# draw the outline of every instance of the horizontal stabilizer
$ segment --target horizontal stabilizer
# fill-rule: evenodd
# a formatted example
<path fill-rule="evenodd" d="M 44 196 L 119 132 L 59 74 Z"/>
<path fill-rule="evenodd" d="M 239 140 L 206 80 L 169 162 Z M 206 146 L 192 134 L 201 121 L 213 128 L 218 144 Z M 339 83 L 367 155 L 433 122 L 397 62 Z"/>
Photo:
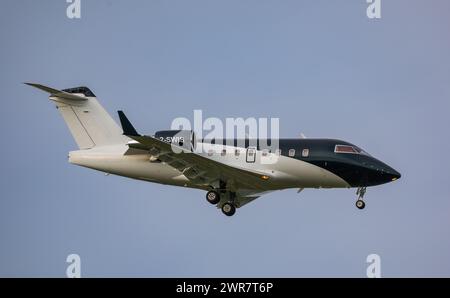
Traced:
<path fill-rule="evenodd" d="M 34 87 L 50 94 L 50 97 L 56 97 L 65 99 L 69 100 L 82 101 L 84 101 L 88 99 L 83 95 L 84 96 L 74 94 L 61 90 L 56 89 L 46 86 L 40 84 L 30 83 L 23 83 L 25 84 Z"/>

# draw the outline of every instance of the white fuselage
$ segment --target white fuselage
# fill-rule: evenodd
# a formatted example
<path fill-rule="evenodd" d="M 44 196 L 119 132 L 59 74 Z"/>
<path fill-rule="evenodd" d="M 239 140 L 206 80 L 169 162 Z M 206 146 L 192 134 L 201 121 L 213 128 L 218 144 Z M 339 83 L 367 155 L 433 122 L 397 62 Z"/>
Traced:
<path fill-rule="evenodd" d="M 273 153 L 266 153 L 263 158 L 263 151 L 257 151 L 253 161 L 249 162 L 246 149 L 229 146 L 204 144 L 204 153 L 198 153 L 207 158 L 235 167 L 269 175 L 271 178 L 266 190 L 273 190 L 291 188 L 341 188 L 350 187 L 348 183 L 338 176 L 322 168 L 300 160 L 283 156 L 278 156 Z M 196 188 L 207 189 L 207 185 L 194 184 L 181 172 L 163 162 L 155 161 L 153 157 L 144 151 L 127 155 L 128 146 L 124 144 L 96 147 L 91 149 L 74 151 L 70 152 L 69 157 L 70 163 L 112 174 L 123 176 L 131 178 L 165 184 Z"/>

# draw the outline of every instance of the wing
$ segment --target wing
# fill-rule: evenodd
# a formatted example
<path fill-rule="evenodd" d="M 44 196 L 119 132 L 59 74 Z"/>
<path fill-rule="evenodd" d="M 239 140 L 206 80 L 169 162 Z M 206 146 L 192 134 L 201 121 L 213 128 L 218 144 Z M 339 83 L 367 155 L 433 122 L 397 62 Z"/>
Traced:
<path fill-rule="evenodd" d="M 146 149 L 154 157 L 183 173 L 194 185 L 207 186 L 222 181 L 226 182 L 227 190 L 235 192 L 242 198 L 242 203 L 246 203 L 258 197 L 258 194 L 267 191 L 269 176 L 265 173 L 256 172 L 234 166 L 231 166 L 203 156 L 184 148 L 178 146 L 173 143 L 167 143 L 151 136 L 139 135 L 123 112 L 119 111 L 119 117 L 125 135 L 134 140 L 136 142 L 128 142 L 129 147 L 139 149 Z"/>

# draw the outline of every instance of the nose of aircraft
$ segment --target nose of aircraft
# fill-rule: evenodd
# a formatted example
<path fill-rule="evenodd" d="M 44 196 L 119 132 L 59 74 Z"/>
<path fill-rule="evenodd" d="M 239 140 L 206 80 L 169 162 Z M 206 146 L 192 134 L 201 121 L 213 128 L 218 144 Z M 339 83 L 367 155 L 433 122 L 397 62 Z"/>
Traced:
<path fill-rule="evenodd" d="M 401 174 L 397 171 L 383 162 L 377 161 L 376 164 L 378 180 L 383 183 L 385 183 L 398 180 L 401 176 Z"/>
<path fill-rule="evenodd" d="M 401 174 L 397 171 L 392 168 L 388 167 L 390 168 L 387 170 L 385 170 L 385 174 L 388 175 L 391 181 L 394 181 L 400 178 L 401 176 Z"/>
<path fill-rule="evenodd" d="M 388 165 L 383 162 L 372 157 L 365 157 L 362 161 L 362 166 L 363 168 L 362 173 L 364 173 L 362 182 L 370 186 L 382 184 L 398 180 L 402 175 L 397 171 Z"/>

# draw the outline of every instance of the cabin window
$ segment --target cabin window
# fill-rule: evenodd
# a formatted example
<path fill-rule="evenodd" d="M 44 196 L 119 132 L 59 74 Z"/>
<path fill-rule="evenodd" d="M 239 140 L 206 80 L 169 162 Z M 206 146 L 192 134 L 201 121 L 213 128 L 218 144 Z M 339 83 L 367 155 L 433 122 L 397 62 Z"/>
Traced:
<path fill-rule="evenodd" d="M 262 156 L 267 156 L 269 152 L 269 150 L 267 149 L 263 149 L 262 152 Z"/>
<path fill-rule="evenodd" d="M 209 149 L 208 152 L 208 156 L 213 156 L 213 151 L 214 153 L 213 149 Z"/>
<path fill-rule="evenodd" d="M 309 149 L 306 148 L 302 150 L 302 157 L 308 157 L 309 155 Z"/>
<path fill-rule="evenodd" d="M 239 156 L 240 154 L 240 149 L 235 149 L 235 156 Z"/>
<path fill-rule="evenodd" d="M 221 154 L 221 156 L 225 156 L 226 154 L 226 149 L 222 149 Z"/>
<path fill-rule="evenodd" d="M 294 157 L 295 155 L 295 149 L 290 149 L 288 153 L 288 154 L 290 157 Z"/>
<path fill-rule="evenodd" d="M 249 163 L 254 163 L 256 159 L 256 147 L 248 147 L 247 149 L 246 158 L 246 162 Z"/>
<path fill-rule="evenodd" d="M 362 151 L 358 148 L 353 146 L 347 145 L 336 145 L 335 148 L 334 152 L 337 153 L 347 153 L 354 154 L 358 154 Z"/>

